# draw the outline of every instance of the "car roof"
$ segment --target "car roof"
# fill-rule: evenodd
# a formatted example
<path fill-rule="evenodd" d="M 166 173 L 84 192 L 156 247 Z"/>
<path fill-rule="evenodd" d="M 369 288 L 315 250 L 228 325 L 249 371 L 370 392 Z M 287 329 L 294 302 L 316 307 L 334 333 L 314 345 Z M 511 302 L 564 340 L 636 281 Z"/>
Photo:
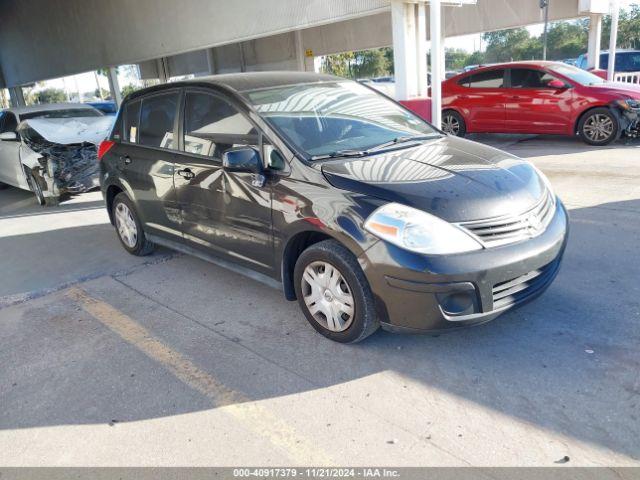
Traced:
<path fill-rule="evenodd" d="M 95 110 L 95 108 L 89 105 L 78 103 L 72 103 L 69 102 L 65 103 L 40 104 L 27 106 L 13 107 L 4 110 L 20 115 L 28 113 L 37 112 L 58 110 L 77 109 L 86 109 Z"/>
<path fill-rule="evenodd" d="M 259 89 L 301 84 L 329 82 L 334 81 L 345 81 L 342 78 L 326 74 L 320 74 L 309 72 L 281 71 L 270 71 L 266 72 L 250 72 L 223 74 L 199 77 L 188 80 L 163 84 L 150 87 L 133 92 L 127 99 L 133 99 L 151 92 L 171 88 L 207 84 L 224 87 L 235 91 L 239 93 Z"/>

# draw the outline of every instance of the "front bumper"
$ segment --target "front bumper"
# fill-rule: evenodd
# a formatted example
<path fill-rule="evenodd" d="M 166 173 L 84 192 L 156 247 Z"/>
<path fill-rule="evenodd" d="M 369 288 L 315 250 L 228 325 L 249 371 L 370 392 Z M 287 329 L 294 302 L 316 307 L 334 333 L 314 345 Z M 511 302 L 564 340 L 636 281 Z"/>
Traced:
<path fill-rule="evenodd" d="M 506 311 L 538 296 L 549 286 L 557 274 L 568 237 L 568 215 L 562 203 L 558 200 L 555 214 L 544 233 L 534 238 L 517 243 L 463 254 L 426 256 L 409 252 L 380 240 L 360 256 L 359 260 L 374 294 L 378 315 L 384 328 L 389 330 L 413 332 L 445 330 L 483 323 L 493 319 Z"/>

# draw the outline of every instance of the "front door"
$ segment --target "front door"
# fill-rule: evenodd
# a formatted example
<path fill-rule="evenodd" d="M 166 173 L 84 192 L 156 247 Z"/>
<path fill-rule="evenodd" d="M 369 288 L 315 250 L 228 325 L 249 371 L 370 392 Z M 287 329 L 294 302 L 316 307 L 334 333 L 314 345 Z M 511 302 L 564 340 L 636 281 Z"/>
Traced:
<path fill-rule="evenodd" d="M 22 188 L 28 189 L 20 157 L 20 149 L 21 145 L 17 136 L 15 140 L 0 140 L 0 182 Z M 15 116 L 12 112 L 2 112 L 0 119 L 0 133 L 10 132 L 16 134 L 17 120 Z"/>
<path fill-rule="evenodd" d="M 180 216 L 173 183 L 174 164 L 178 145 L 174 142 L 179 100 L 179 90 L 144 96 L 141 100 L 130 102 L 125 106 L 122 141 L 115 144 L 113 151 L 118 159 L 118 167 L 122 181 L 133 191 L 133 200 L 146 230 L 150 233 L 167 237 L 176 241 L 181 241 Z"/>
<path fill-rule="evenodd" d="M 222 155 L 231 147 L 248 146 L 260 149 L 261 137 L 256 128 L 243 113 L 222 96 L 209 91 L 193 89 L 185 92 L 181 152 L 175 166 L 174 183 L 182 215 L 184 239 L 193 247 L 212 253 L 228 257 L 265 273 L 271 273 L 274 267 L 272 247 L 271 216 L 271 190 L 269 184 L 254 183 L 255 176 L 250 173 L 226 171 L 222 165 Z"/>
<path fill-rule="evenodd" d="M 529 68 L 513 68 L 510 73 L 510 81 L 506 97 L 506 116 L 507 130 L 511 132 L 545 134 L 565 134 L 570 131 L 571 113 L 572 109 L 571 105 L 573 94 L 571 88 L 551 88 L 548 83 L 558 79 L 546 71 Z"/>

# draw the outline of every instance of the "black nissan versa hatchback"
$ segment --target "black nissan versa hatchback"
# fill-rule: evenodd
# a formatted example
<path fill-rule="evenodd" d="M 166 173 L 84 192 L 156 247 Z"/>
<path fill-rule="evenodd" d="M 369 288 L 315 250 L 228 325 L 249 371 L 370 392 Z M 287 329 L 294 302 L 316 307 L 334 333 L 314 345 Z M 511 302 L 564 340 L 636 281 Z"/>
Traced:
<path fill-rule="evenodd" d="M 124 249 L 135 255 L 146 255 L 158 244 L 214 261 L 232 261 L 243 270 L 282 284 L 286 299 L 297 299 L 310 325 L 327 337 L 338 342 L 358 342 L 381 326 L 392 331 L 419 332 L 450 329 L 485 322 L 543 292 L 557 274 L 568 233 L 567 213 L 542 173 L 529 163 L 496 149 L 444 134 L 397 103 L 356 82 L 325 75 L 287 72 L 266 72 L 223 75 L 156 86 L 133 93 L 124 100 L 111 135 L 100 147 L 100 180 L 108 211 Z"/>

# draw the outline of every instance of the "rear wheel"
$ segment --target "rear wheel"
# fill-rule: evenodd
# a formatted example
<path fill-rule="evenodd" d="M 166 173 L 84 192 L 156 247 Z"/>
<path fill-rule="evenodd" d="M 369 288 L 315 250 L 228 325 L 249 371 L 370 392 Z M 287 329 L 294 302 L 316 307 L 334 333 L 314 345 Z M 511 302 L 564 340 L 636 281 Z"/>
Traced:
<path fill-rule="evenodd" d="M 326 240 L 313 245 L 304 251 L 297 260 L 294 272 L 295 289 L 299 304 L 310 324 L 319 332 L 326 337 L 341 343 L 354 343 L 360 341 L 375 332 L 379 325 L 376 315 L 373 296 L 366 278 L 353 254 L 339 243 L 333 240 Z"/>
<path fill-rule="evenodd" d="M 154 250 L 155 245 L 146 239 L 141 223 L 130 199 L 123 193 L 119 193 L 114 199 L 112 209 L 112 214 L 116 230 L 120 241 L 124 248 L 130 253 L 137 256 L 144 256 L 149 254 Z"/>
<path fill-rule="evenodd" d="M 618 120 L 614 114 L 607 108 L 595 108 L 585 114 L 579 123 L 578 131 L 584 142 L 588 144 L 597 146 L 606 145 L 618 139 L 621 132 Z"/>
<path fill-rule="evenodd" d="M 460 114 L 455 111 L 451 110 L 445 110 L 442 115 L 442 130 L 446 133 L 455 136 L 464 137 L 466 133 L 466 125 L 463 118 Z"/>

